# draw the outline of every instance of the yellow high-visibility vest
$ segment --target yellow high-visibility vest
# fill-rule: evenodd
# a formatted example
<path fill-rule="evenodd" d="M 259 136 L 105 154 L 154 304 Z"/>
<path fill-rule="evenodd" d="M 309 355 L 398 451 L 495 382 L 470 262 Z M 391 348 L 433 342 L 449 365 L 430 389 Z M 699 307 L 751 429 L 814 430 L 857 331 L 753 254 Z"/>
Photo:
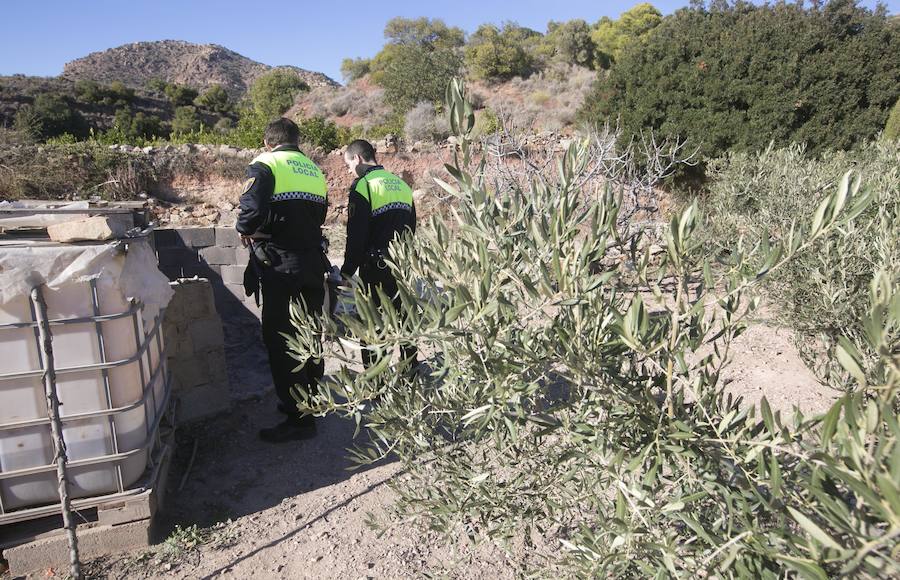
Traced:
<path fill-rule="evenodd" d="M 275 183 L 273 195 L 270 201 L 274 203 L 284 201 L 299 199 L 327 204 L 327 184 L 323 172 L 316 164 L 303 154 L 297 151 L 274 151 L 264 153 L 255 158 L 252 163 L 260 162 L 269 167 L 274 177 Z"/>

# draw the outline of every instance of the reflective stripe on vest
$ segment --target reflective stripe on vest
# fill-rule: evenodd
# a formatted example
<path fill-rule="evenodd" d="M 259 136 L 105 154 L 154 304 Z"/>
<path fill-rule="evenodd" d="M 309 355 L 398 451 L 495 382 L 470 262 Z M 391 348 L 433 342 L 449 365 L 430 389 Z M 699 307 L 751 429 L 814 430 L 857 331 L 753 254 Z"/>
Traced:
<path fill-rule="evenodd" d="M 401 179 L 395 175 L 383 169 L 375 169 L 366 174 L 357 184 L 356 191 L 369 201 L 373 217 L 391 210 L 400 210 L 411 211 L 413 202 L 412 189 Z"/>
<path fill-rule="evenodd" d="M 323 204 L 327 204 L 327 185 L 324 175 L 319 167 L 302 153 L 295 151 L 275 151 L 262 154 L 255 158 L 252 163 L 260 162 L 268 166 L 273 175 L 275 183 L 271 202 L 277 202 L 293 200 L 305 200 Z"/>

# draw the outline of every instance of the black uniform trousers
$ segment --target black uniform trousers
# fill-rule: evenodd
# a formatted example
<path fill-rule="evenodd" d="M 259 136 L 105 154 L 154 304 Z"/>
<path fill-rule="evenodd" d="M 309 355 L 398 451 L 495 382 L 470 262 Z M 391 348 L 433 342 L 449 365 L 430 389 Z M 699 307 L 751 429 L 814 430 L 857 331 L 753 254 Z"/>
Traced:
<path fill-rule="evenodd" d="M 373 302 L 376 307 L 380 307 L 380 299 L 376 290 L 379 286 L 386 296 L 391 297 L 394 307 L 402 317 L 401 302 L 398 292 L 396 280 L 388 267 L 380 267 L 374 260 L 370 260 L 360 268 L 360 277 L 366 289 L 373 297 Z M 411 364 L 415 365 L 418 350 L 415 344 L 401 345 L 401 355 L 403 360 L 411 359 Z M 375 353 L 363 347 L 362 354 L 363 365 L 367 368 L 373 366 L 377 361 Z"/>
<path fill-rule="evenodd" d="M 296 274 L 281 273 L 266 267 L 262 277 L 262 331 L 277 395 L 282 403 L 292 409 L 296 409 L 297 403 L 290 391 L 295 385 L 306 393 L 324 375 L 324 361 L 308 360 L 297 373 L 293 372 L 299 363 L 288 351 L 288 345 L 281 333 L 293 334 L 295 330 L 291 322 L 289 308 L 291 301 L 301 301 L 305 304 L 307 311 L 317 315 L 321 314 L 324 302 L 325 292 L 324 284 L 318 287 L 302 285 L 300 277 Z M 300 423 L 301 419 L 299 412 L 292 417 Z M 310 415 L 301 420 L 313 420 Z"/>

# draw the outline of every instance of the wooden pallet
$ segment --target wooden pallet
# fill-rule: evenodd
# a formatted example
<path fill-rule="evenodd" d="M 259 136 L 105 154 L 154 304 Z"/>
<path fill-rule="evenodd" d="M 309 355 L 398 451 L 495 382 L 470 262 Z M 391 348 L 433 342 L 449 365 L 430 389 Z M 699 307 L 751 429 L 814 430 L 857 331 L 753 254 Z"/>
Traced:
<path fill-rule="evenodd" d="M 105 555 L 147 547 L 154 539 L 154 525 L 165 498 L 165 488 L 174 448 L 174 430 L 164 439 L 160 449 L 158 467 L 152 474 L 146 490 L 135 495 L 102 502 L 92 507 L 80 509 L 74 514 L 76 520 L 81 522 L 76 529 L 81 560 L 85 561 Z M 7 561 L 12 574 L 19 575 L 41 569 L 65 567 L 69 562 L 69 551 L 66 531 L 62 527 L 62 515 L 55 515 L 0 527 L 0 556 Z"/>

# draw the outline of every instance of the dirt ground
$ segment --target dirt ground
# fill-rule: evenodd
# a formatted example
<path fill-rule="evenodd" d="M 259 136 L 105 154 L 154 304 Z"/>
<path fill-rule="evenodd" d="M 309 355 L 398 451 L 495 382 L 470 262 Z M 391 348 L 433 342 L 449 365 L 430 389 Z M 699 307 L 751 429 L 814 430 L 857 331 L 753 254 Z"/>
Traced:
<path fill-rule="evenodd" d="M 263 444 L 255 432 L 280 420 L 267 376 L 264 352 L 254 342 L 251 327 L 230 329 L 226 336 L 230 359 L 239 362 L 231 368 L 232 394 L 238 400 L 229 415 L 179 431 L 179 447 L 170 473 L 168 501 L 156 532 L 162 543 L 149 550 L 103 558 L 86 564 L 90 576 L 100 578 L 419 578 L 423 577 L 512 578 L 522 575 L 499 548 L 488 546 L 470 547 L 463 538 L 452 546 L 438 537 L 410 526 L 395 527 L 380 535 L 366 525 L 367 514 L 383 517 L 394 498 L 386 482 L 401 475 L 398 463 L 386 462 L 362 471 L 349 471 L 344 449 L 353 441 L 353 425 L 334 416 L 319 421 L 319 437 L 307 442 L 279 445 Z M 727 374 L 728 388 L 754 403 L 765 394 L 774 409 L 790 410 L 795 403 L 810 412 L 825 409 L 836 395 L 822 388 L 799 358 L 789 331 L 760 319 L 738 340 L 733 364 Z M 196 443 L 197 453 L 183 489 L 177 491 Z M 45 577 L 53 572 L 45 571 L 32 577 Z"/>

